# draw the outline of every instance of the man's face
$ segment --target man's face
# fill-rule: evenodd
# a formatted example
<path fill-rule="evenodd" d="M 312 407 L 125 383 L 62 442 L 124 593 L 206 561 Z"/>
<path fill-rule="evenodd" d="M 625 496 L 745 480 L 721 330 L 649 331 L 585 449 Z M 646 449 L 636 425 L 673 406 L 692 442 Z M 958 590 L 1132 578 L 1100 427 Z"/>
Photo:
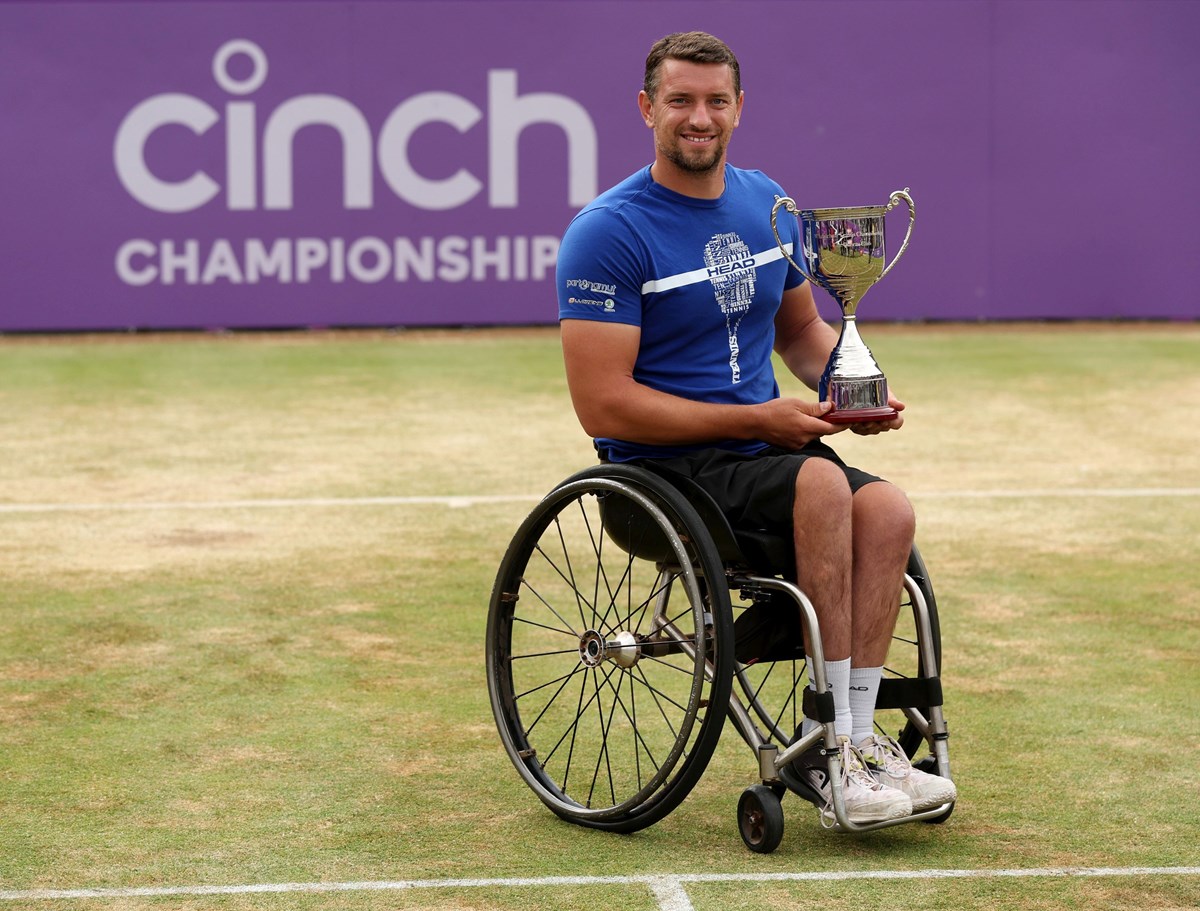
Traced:
<path fill-rule="evenodd" d="M 641 92 L 639 103 L 645 121 L 654 131 L 656 150 L 660 159 L 664 159 L 683 172 L 699 175 L 708 174 L 723 165 L 728 141 L 739 121 L 743 98 L 735 95 L 731 70 L 727 64 L 700 64 L 668 58 L 661 65 L 659 87 L 653 100 Z"/>

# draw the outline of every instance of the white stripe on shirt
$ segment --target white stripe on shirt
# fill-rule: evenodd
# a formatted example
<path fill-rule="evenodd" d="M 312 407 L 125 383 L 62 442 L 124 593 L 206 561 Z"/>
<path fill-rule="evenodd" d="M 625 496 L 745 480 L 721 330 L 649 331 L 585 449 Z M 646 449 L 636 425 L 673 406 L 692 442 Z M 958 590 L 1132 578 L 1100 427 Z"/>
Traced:
<path fill-rule="evenodd" d="M 641 294 L 659 293 L 711 279 L 707 267 L 663 278 L 649 281 L 644 284 L 641 289 Z M 755 254 L 753 260 L 756 268 L 779 259 L 783 257 L 783 250 L 777 247 Z M 793 244 L 787 243 L 784 248 L 790 256 L 792 252 Z"/>

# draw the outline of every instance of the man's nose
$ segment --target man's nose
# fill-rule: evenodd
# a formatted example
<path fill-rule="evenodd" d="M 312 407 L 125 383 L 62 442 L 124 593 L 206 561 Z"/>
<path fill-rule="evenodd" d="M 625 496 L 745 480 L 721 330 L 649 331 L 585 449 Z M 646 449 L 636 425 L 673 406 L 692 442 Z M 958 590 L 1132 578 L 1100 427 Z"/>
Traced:
<path fill-rule="evenodd" d="M 690 125 L 695 129 L 702 130 L 709 128 L 713 122 L 709 111 L 706 105 L 698 105 L 693 108 Z"/>

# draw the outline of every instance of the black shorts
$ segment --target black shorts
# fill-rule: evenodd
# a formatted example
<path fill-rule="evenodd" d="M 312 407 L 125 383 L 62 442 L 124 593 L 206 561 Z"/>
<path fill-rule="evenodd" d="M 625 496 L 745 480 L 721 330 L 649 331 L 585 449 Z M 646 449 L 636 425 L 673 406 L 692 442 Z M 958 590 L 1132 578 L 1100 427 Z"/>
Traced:
<path fill-rule="evenodd" d="M 669 479 L 672 474 L 690 478 L 712 497 L 735 530 L 791 533 L 797 474 L 808 458 L 824 458 L 843 468 L 852 493 L 881 478 L 859 469 L 847 466 L 831 447 L 820 441 L 814 441 L 795 451 L 772 447 L 751 456 L 717 449 L 711 449 L 667 459 L 644 460 Z"/>

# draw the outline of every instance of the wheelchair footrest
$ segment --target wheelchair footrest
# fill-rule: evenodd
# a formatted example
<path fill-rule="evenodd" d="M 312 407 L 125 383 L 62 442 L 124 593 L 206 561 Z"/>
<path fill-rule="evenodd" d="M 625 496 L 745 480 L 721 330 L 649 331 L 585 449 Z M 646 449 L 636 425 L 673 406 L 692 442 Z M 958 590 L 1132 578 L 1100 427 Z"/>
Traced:
<path fill-rule="evenodd" d="M 790 766 L 784 765 L 777 770 L 778 779 L 793 793 L 799 797 L 811 803 L 819 809 L 824 807 L 827 799 L 818 791 L 812 787 L 795 773 Z"/>

